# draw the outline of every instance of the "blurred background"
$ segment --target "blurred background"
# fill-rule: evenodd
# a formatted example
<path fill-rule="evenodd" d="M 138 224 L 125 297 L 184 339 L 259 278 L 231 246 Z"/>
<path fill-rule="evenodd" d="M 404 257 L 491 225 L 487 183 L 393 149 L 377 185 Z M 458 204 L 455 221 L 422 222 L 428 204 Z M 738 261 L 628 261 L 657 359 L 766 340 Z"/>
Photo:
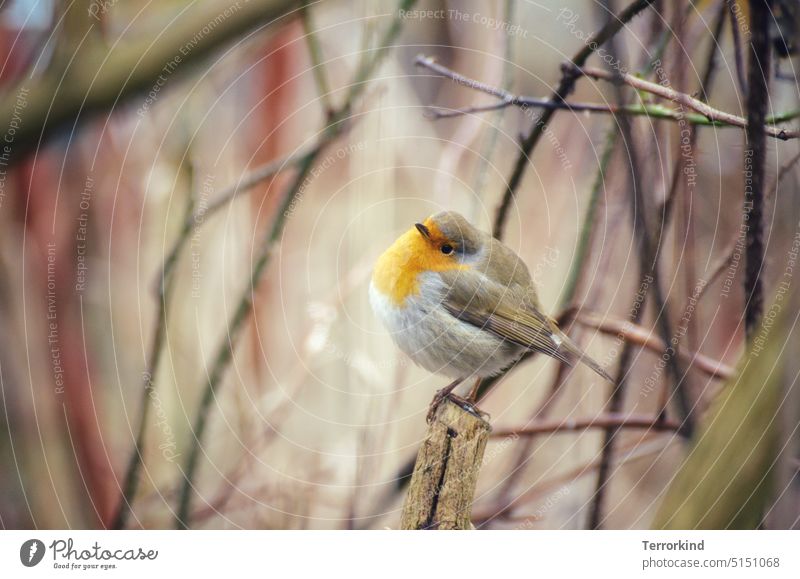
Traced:
<path fill-rule="evenodd" d="M 187 2 L 7 0 L 0 6 L 1 171 L 0 178 L 0 523 L 5 528 L 172 528 L 176 515 L 192 528 L 364 529 L 397 528 L 409 469 L 426 429 L 425 414 L 433 393 L 449 381 L 416 367 L 397 350 L 370 310 L 367 292 L 373 262 L 398 235 L 431 213 L 451 208 L 489 231 L 526 137 L 543 109 L 515 107 L 438 119 L 432 112 L 496 103 L 497 99 L 414 64 L 420 53 L 459 73 L 519 95 L 548 98 L 562 78 L 561 63 L 572 58 L 609 17 L 601 3 L 468 0 L 408 3 L 329 0 L 318 2 Z M 676 405 L 676 382 L 663 358 L 657 316 L 667 316 L 680 347 L 680 390 L 699 424 L 745 353 L 743 221 L 745 140 L 742 128 L 697 125 L 632 115 L 633 153 L 623 145 L 613 115 L 566 111 L 556 113 L 530 157 L 508 211 L 502 239 L 527 262 L 546 307 L 593 357 L 615 374 L 627 349 L 626 387 L 616 410 L 631 416 L 654 417 L 666 406 L 667 428 L 621 429 L 610 448 L 604 428 L 563 426 L 602 415 L 609 407 L 610 388 L 585 368 L 561 369 L 555 361 L 537 355 L 504 376 L 480 403 L 498 432 L 487 448 L 473 509 L 475 528 L 510 529 L 648 528 L 693 442 L 677 431 L 685 418 Z M 746 2 L 654 2 L 586 62 L 601 70 L 609 64 L 710 103 L 716 109 L 745 117 L 750 13 Z M 766 312 L 786 281 L 785 298 L 763 338 L 781 348 L 775 373 L 780 396 L 770 423 L 781 433 L 759 478 L 773 477 L 760 512 L 765 527 L 798 527 L 798 365 L 793 274 L 800 232 L 798 141 L 767 138 L 763 287 Z M 794 129 L 799 94 L 792 43 L 797 41 L 796 2 L 773 10 L 768 115 L 785 115 L 781 128 Z M 653 242 L 658 250 L 658 282 L 666 309 L 655 307 L 651 291 L 625 341 L 617 333 L 639 304 L 642 252 L 634 229 L 628 166 L 635 158 Z M 615 106 L 617 89 L 609 83 L 580 77 L 569 100 Z M 629 102 L 678 105 L 627 89 Z M 512 432 L 548 423 L 535 437 Z"/>

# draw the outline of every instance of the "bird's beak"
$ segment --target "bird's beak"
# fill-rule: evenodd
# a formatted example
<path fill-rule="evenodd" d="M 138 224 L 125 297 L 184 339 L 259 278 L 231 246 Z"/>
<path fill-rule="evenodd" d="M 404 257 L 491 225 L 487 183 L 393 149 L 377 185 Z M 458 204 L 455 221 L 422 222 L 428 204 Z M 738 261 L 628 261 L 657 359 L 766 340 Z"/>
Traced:
<path fill-rule="evenodd" d="M 431 238 L 431 234 L 429 230 L 425 225 L 420 223 L 416 223 L 415 226 L 422 236 L 426 238 L 426 239 L 430 239 Z"/>

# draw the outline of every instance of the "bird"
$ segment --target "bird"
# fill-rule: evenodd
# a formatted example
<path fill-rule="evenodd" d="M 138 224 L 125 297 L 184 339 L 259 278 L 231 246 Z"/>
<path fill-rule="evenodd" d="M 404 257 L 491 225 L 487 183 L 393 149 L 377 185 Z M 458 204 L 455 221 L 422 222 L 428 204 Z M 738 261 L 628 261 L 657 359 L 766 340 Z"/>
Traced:
<path fill-rule="evenodd" d="M 430 406 L 427 418 L 431 422 L 437 408 L 446 397 L 473 411 L 481 380 L 498 374 L 515 363 L 527 352 L 541 352 L 571 366 L 579 360 L 609 382 L 615 382 L 601 365 L 584 353 L 543 310 L 538 298 L 536 286 L 524 261 L 507 245 L 471 224 L 465 217 L 455 211 L 443 211 L 430 216 L 403 233 L 375 262 L 369 288 L 370 304 L 376 316 L 389 332 L 394 342 L 414 363 L 431 372 L 454 378 L 450 384 L 437 392 Z M 466 400 L 451 393 L 459 384 L 475 378 L 475 383 Z"/>

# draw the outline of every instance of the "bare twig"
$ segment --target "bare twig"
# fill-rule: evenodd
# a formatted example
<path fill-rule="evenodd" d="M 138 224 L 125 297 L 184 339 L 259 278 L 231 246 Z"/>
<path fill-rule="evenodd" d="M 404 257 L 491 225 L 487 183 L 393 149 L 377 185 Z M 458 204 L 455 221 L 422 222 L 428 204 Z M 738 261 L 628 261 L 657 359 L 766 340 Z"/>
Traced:
<path fill-rule="evenodd" d="M 216 197 L 207 207 L 196 210 L 191 217 L 188 226 L 192 227 L 196 224 L 201 224 L 209 217 L 221 209 L 228 206 L 239 194 L 246 192 L 283 171 L 295 168 L 300 161 L 319 145 L 318 141 L 311 145 L 303 148 L 289 156 L 270 161 L 246 173 L 235 183 L 221 190 Z"/>
<path fill-rule="evenodd" d="M 722 128 L 744 128 L 746 123 L 745 119 L 708 107 L 694 113 L 674 109 L 655 103 L 642 102 L 638 104 L 622 105 L 568 101 L 517 95 L 507 90 L 469 78 L 438 63 L 431 57 L 419 55 L 414 63 L 440 76 L 499 99 L 499 102 L 454 109 L 438 106 L 430 106 L 425 115 L 434 120 L 446 119 L 469 115 L 500 110 L 510 107 L 517 107 L 524 110 L 539 108 L 549 111 L 564 110 L 575 112 L 636 116 L 644 116 L 656 119 L 687 123 L 692 125 Z M 800 110 L 792 110 L 765 120 L 765 124 L 771 125 L 800 117 Z M 783 140 L 797 137 L 800 133 L 769 127 L 770 134 L 776 138 Z M 628 75 L 637 81 L 664 89 L 661 85 L 641 80 L 637 77 Z M 670 89 L 665 89 L 685 98 L 702 102 L 690 96 Z M 598 69 L 583 69 L 587 76 L 597 73 Z M 679 104 L 685 104 L 675 100 Z"/>
<path fill-rule="evenodd" d="M 675 237 L 684 239 L 684 276 L 686 291 L 686 303 L 684 307 L 686 313 L 692 295 L 696 290 L 694 221 L 693 213 L 696 179 L 684 178 L 694 171 L 695 148 L 699 131 L 698 127 L 690 127 L 688 142 L 682 138 L 672 172 L 670 189 L 662 209 L 662 220 L 669 220 L 674 203 L 679 191 L 683 193 L 679 208 L 681 212 L 678 223 L 684 224 L 685 230 Z M 706 57 L 704 69 L 697 92 L 703 102 L 708 102 L 712 83 L 716 69 L 716 60 L 719 44 L 718 40 L 725 20 L 726 5 L 721 2 L 717 10 Z M 686 328 L 687 345 L 690 350 L 698 348 L 695 339 L 695 316 L 689 315 Z M 671 391 L 668 384 L 664 384 L 659 399 L 661 417 L 666 418 Z M 679 72 L 680 89 L 685 90 L 684 71 L 687 66 L 684 57 L 686 52 L 680 49 L 677 53 L 677 65 Z M 684 390 L 691 390 L 690 377 L 687 373 L 683 386 Z M 674 352 L 679 353 L 681 336 L 675 336 L 676 342 Z M 684 123 L 679 122 L 679 127 L 683 130 Z M 684 107 L 680 105 L 682 112 L 686 112 Z M 704 291 L 706 286 L 702 286 L 700 292 Z M 669 338 L 664 335 L 665 344 Z"/>
<path fill-rule="evenodd" d="M 673 421 L 660 421 L 657 416 L 649 416 L 614 414 L 602 414 L 595 417 L 574 419 L 570 418 L 544 421 L 523 427 L 503 429 L 492 431 L 491 438 L 502 438 L 518 436 L 533 436 L 541 434 L 579 432 L 594 428 L 642 429 L 657 431 L 677 431 L 681 425 Z"/>
<path fill-rule="evenodd" d="M 520 152 L 511 173 L 506 183 L 502 199 L 496 213 L 493 228 L 493 235 L 501 240 L 512 201 L 522 180 L 524 174 L 530 162 L 530 155 L 540 140 L 556 109 L 545 109 L 535 122 L 531 131 L 522 141 L 520 145 Z M 588 58 L 618 32 L 633 18 L 651 4 L 653 0 L 636 0 L 625 9 L 613 18 L 599 31 L 586 40 L 585 44 L 574 56 L 571 60 L 572 64 L 578 67 L 583 66 Z M 565 100 L 573 90 L 577 77 L 573 74 L 563 74 L 558 85 L 551 95 L 549 101 L 558 102 Z"/>
<path fill-rule="evenodd" d="M 668 343 L 672 336 L 669 315 L 659 282 L 658 269 L 659 250 L 654 246 L 654 239 L 659 239 L 663 227 L 657 227 L 657 235 L 652 237 L 642 185 L 641 168 L 629 118 L 623 115 L 616 118 L 629 159 L 627 164 L 634 232 L 637 238 L 640 256 L 639 273 L 642 280 L 641 299 L 643 304 L 648 293 L 652 292 L 656 307 L 657 321 L 664 342 Z M 595 529 L 600 527 L 606 489 L 616 435 L 619 429 L 612 427 L 605 430 L 604 441 L 595 494 L 590 514 L 589 527 Z M 615 386 L 607 405 L 607 413 L 617 413 L 621 412 L 632 350 L 627 344 L 621 356 Z M 685 389 L 680 386 L 683 374 L 676 356 L 669 359 L 668 367 L 673 375 L 682 419 L 682 432 L 687 436 L 691 434 L 693 426 L 688 399 Z M 639 307 L 632 312 L 630 322 L 638 324 L 645 308 Z M 625 97 L 621 85 L 616 84 L 616 99 L 619 106 L 625 103 Z M 619 54 L 616 48 L 615 38 L 610 40 L 609 53 L 614 57 Z M 604 3 L 604 10 L 609 15 L 613 15 L 613 9 L 609 1 Z"/>
<path fill-rule="evenodd" d="M 516 498 L 512 506 L 501 502 L 496 502 L 487 506 L 483 506 L 473 512 L 473 521 L 476 525 L 480 523 L 486 523 L 500 517 L 505 521 L 511 512 L 509 507 L 513 506 L 515 510 L 528 504 L 560 487 L 571 484 L 596 471 L 599 466 L 599 459 L 593 459 L 586 463 L 571 469 L 564 473 L 542 482 L 528 489 Z M 621 444 L 614 458 L 614 466 L 620 466 L 657 453 L 663 452 L 664 443 L 674 438 L 659 437 L 643 442 L 639 439 Z M 524 438 L 530 439 L 531 435 Z"/>
<path fill-rule="evenodd" d="M 739 242 L 740 234 L 738 229 L 732 236 L 721 255 L 710 269 L 712 273 L 708 277 L 700 289 L 695 299 L 698 303 L 708 289 L 719 277 L 732 261 L 736 253 Z M 800 161 L 800 153 L 798 153 L 780 168 L 773 182 L 766 188 L 765 195 L 765 201 L 770 199 L 773 195 L 782 181 Z"/>
<path fill-rule="evenodd" d="M 734 55 L 736 74 L 741 93 L 747 94 L 748 90 L 742 49 L 742 45 L 739 25 L 737 15 L 737 9 L 738 7 L 736 2 L 727 2 L 729 9 L 729 13 L 734 50 Z"/>
<path fill-rule="evenodd" d="M 576 322 L 598 330 L 606 335 L 622 337 L 628 343 L 643 347 L 659 355 L 664 353 L 666 346 L 663 340 L 653 334 L 651 330 L 624 320 L 595 314 L 583 313 L 578 315 Z M 683 360 L 709 376 L 719 379 L 728 379 L 733 375 L 734 369 L 720 361 L 711 358 L 702 354 L 689 351 L 681 350 L 679 354 Z M 724 260 L 726 264 L 728 260 Z"/>
<path fill-rule="evenodd" d="M 594 79 L 608 81 L 614 83 L 623 83 L 639 91 L 646 92 L 684 106 L 697 112 L 706 117 L 710 124 L 718 126 L 727 125 L 746 128 L 748 123 L 747 119 L 714 108 L 702 101 L 689 95 L 675 90 L 669 87 L 642 79 L 628 73 L 618 73 L 595 68 L 587 67 L 580 68 L 566 63 L 563 67 L 568 71 Z M 774 138 L 784 141 L 800 137 L 800 131 L 777 128 L 766 124 L 766 115 L 762 115 L 760 119 L 761 123 L 759 130 Z"/>
<path fill-rule="evenodd" d="M 751 48 L 748 67 L 748 80 L 746 146 L 744 158 L 744 215 L 747 221 L 746 240 L 746 261 L 744 287 L 745 293 L 745 332 L 749 340 L 753 335 L 762 315 L 763 303 L 762 271 L 764 264 L 764 244 L 763 215 L 766 157 L 766 148 L 764 124 L 769 98 L 768 85 L 770 65 L 769 27 L 772 17 L 769 0 L 750 0 L 751 24 Z"/>
<path fill-rule="evenodd" d="M 319 155 L 349 125 L 348 120 L 355 101 L 364 92 L 368 81 L 391 47 L 401 29 L 401 19 L 398 15 L 412 7 L 416 0 L 401 0 L 390 25 L 384 34 L 378 46 L 360 64 L 350 84 L 343 104 L 334 111 L 318 145 L 299 161 L 296 178 L 288 186 L 279 206 L 273 222 L 264 240 L 260 245 L 260 250 L 251 274 L 250 280 L 228 325 L 226 335 L 216 352 L 213 365 L 195 418 L 193 431 L 194 437 L 189 452 L 184 473 L 184 483 L 180 494 L 175 521 L 176 528 L 188 528 L 192 494 L 194 489 L 194 479 L 202 450 L 202 442 L 207 425 L 210 408 L 225 372 L 232 358 L 234 345 L 252 309 L 253 294 L 270 260 L 275 246 L 280 238 L 291 205 L 306 183 L 307 178 Z"/>
<path fill-rule="evenodd" d="M 611 162 L 617 142 L 617 131 L 612 128 L 607 133 L 605 143 L 582 224 L 575 252 L 575 257 L 566 281 L 563 292 L 560 298 L 560 310 L 573 307 L 578 288 L 578 283 L 582 279 L 588 259 L 594 230 L 595 218 L 601 199 L 604 195 L 606 173 Z"/>
<path fill-rule="evenodd" d="M 488 134 L 485 138 L 484 146 L 476 166 L 473 189 L 476 203 L 482 198 L 489 174 L 488 167 L 497 144 L 501 132 L 499 125 L 503 115 L 499 108 L 493 117 L 488 130 Z M 513 52 L 515 40 L 511 34 L 503 34 L 504 39 L 503 48 L 503 60 L 501 80 L 501 87 L 507 91 L 511 88 L 513 80 L 512 66 L 514 57 Z M 504 0 L 503 17 L 504 21 L 513 26 L 515 19 L 515 10 L 516 0 Z"/>
<path fill-rule="evenodd" d="M 317 88 L 318 94 L 322 104 L 326 117 L 330 117 L 334 110 L 331 101 L 330 95 L 331 93 L 325 69 L 322 62 L 321 50 L 317 34 L 315 32 L 309 7 L 311 0 L 303 0 L 301 7 L 301 17 L 306 37 L 306 42 L 312 62 L 312 70 Z"/>
<path fill-rule="evenodd" d="M 155 394 L 155 377 L 159 369 L 167 327 L 167 306 L 171 299 L 173 285 L 172 283 L 174 266 L 176 262 L 177 252 L 172 252 L 171 257 L 165 261 L 159 285 L 157 315 L 148 358 L 147 369 L 143 375 L 141 410 L 134 447 L 127 466 L 123 481 L 122 494 L 112 524 L 112 529 L 122 529 L 126 526 L 138 488 L 140 468 L 144 460 L 143 456 L 145 447 L 147 426 L 151 403 L 150 398 Z M 190 191 L 185 213 L 184 222 L 188 223 L 189 218 L 194 210 L 195 196 L 192 188 L 194 184 L 190 178 Z M 188 231 L 185 237 L 188 238 Z"/>
<path fill-rule="evenodd" d="M 706 126 L 720 128 L 742 128 L 738 125 L 726 123 L 720 120 L 712 120 L 699 113 L 686 113 L 654 103 L 642 103 L 635 105 L 619 105 L 568 101 L 556 103 L 541 98 L 513 95 L 510 99 L 491 104 L 452 109 L 439 106 L 430 106 L 425 115 L 434 120 L 447 119 L 467 115 L 500 110 L 513 106 L 523 108 L 539 108 L 577 112 L 650 117 L 657 120 L 682 121 L 695 126 Z M 800 110 L 795 109 L 767 118 L 766 122 L 768 126 L 800 117 Z M 796 137 L 796 133 L 786 132 L 786 139 L 778 135 L 775 137 L 783 140 Z"/>
<path fill-rule="evenodd" d="M 800 161 L 800 153 L 798 153 L 782 166 L 780 168 L 773 183 L 768 187 L 765 194 L 768 198 L 772 194 L 780 183 L 794 168 Z"/>
<path fill-rule="evenodd" d="M 146 435 L 146 428 L 151 397 L 155 391 L 155 378 L 159 370 L 166 322 L 166 308 L 171 299 L 172 291 L 170 282 L 179 257 L 195 231 L 205 223 L 209 217 L 230 204 L 241 193 L 248 191 L 282 171 L 295 169 L 300 161 L 321 145 L 322 139 L 314 144 L 286 157 L 268 162 L 242 176 L 239 181 L 223 189 L 215 200 L 206 207 L 195 207 L 195 203 L 190 203 L 180 231 L 168 253 L 161 268 L 157 286 L 158 292 L 159 307 L 148 359 L 148 367 L 143 377 L 142 408 L 137 430 L 136 442 L 124 476 L 123 493 L 112 527 L 119 530 L 125 527 L 137 491 L 139 471 L 141 466 Z"/>
<path fill-rule="evenodd" d="M 705 60 L 705 66 L 702 78 L 700 80 L 699 97 L 703 102 L 708 102 L 711 85 L 717 70 L 717 57 L 719 53 L 720 39 L 725 21 L 725 14 L 727 10 L 726 2 L 720 2 L 714 18 L 708 50 L 707 56 Z"/>
<path fill-rule="evenodd" d="M 207 383 L 192 428 L 193 440 L 183 474 L 184 481 L 180 495 L 175 522 L 177 529 L 188 528 L 191 496 L 193 488 L 193 483 L 200 456 L 202 440 L 207 426 L 209 411 L 225 371 L 231 361 L 236 341 L 252 309 L 253 295 L 260 279 L 272 255 L 274 246 L 279 239 L 285 223 L 289 207 L 302 187 L 318 156 L 328 143 L 323 141 L 319 146 L 307 154 L 301 161 L 298 167 L 297 174 L 283 196 L 272 223 L 261 246 L 261 251 L 252 270 L 250 280 L 226 329 L 226 335 L 216 352 Z M 345 119 L 341 119 L 325 132 L 332 137 L 339 131 L 333 128 L 342 125 Z"/>
<path fill-rule="evenodd" d="M 592 188 L 588 205 L 581 225 L 580 236 L 564 289 L 560 298 L 560 309 L 565 312 L 558 321 L 563 325 L 566 317 L 571 321 L 575 310 L 572 306 L 580 281 L 583 277 L 589 260 L 589 251 L 594 230 L 595 218 L 601 197 L 605 190 L 605 174 L 611 161 L 617 140 L 617 131 L 612 128 L 607 133 L 606 141 Z M 518 448 L 514 466 L 508 474 L 498 492 L 497 503 L 502 505 L 499 510 L 506 514 L 510 513 L 515 501 L 511 500 L 511 494 L 529 459 L 532 455 L 531 450 L 534 444 L 534 437 L 530 437 Z M 563 389 L 563 385 L 567 377 L 567 365 L 560 363 L 549 388 L 550 395 L 536 409 L 529 420 L 545 419 Z"/>

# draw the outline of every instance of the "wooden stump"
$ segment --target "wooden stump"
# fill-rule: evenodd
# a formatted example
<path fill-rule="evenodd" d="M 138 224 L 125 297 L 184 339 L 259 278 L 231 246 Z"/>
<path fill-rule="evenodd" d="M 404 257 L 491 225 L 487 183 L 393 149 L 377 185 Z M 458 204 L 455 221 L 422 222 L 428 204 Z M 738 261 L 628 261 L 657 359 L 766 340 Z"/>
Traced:
<path fill-rule="evenodd" d="M 471 528 L 471 509 L 477 481 L 491 427 L 483 418 L 464 409 L 449 400 L 445 400 L 439 407 L 419 451 L 403 510 L 401 521 L 401 529 L 438 529 L 447 530 Z"/>

